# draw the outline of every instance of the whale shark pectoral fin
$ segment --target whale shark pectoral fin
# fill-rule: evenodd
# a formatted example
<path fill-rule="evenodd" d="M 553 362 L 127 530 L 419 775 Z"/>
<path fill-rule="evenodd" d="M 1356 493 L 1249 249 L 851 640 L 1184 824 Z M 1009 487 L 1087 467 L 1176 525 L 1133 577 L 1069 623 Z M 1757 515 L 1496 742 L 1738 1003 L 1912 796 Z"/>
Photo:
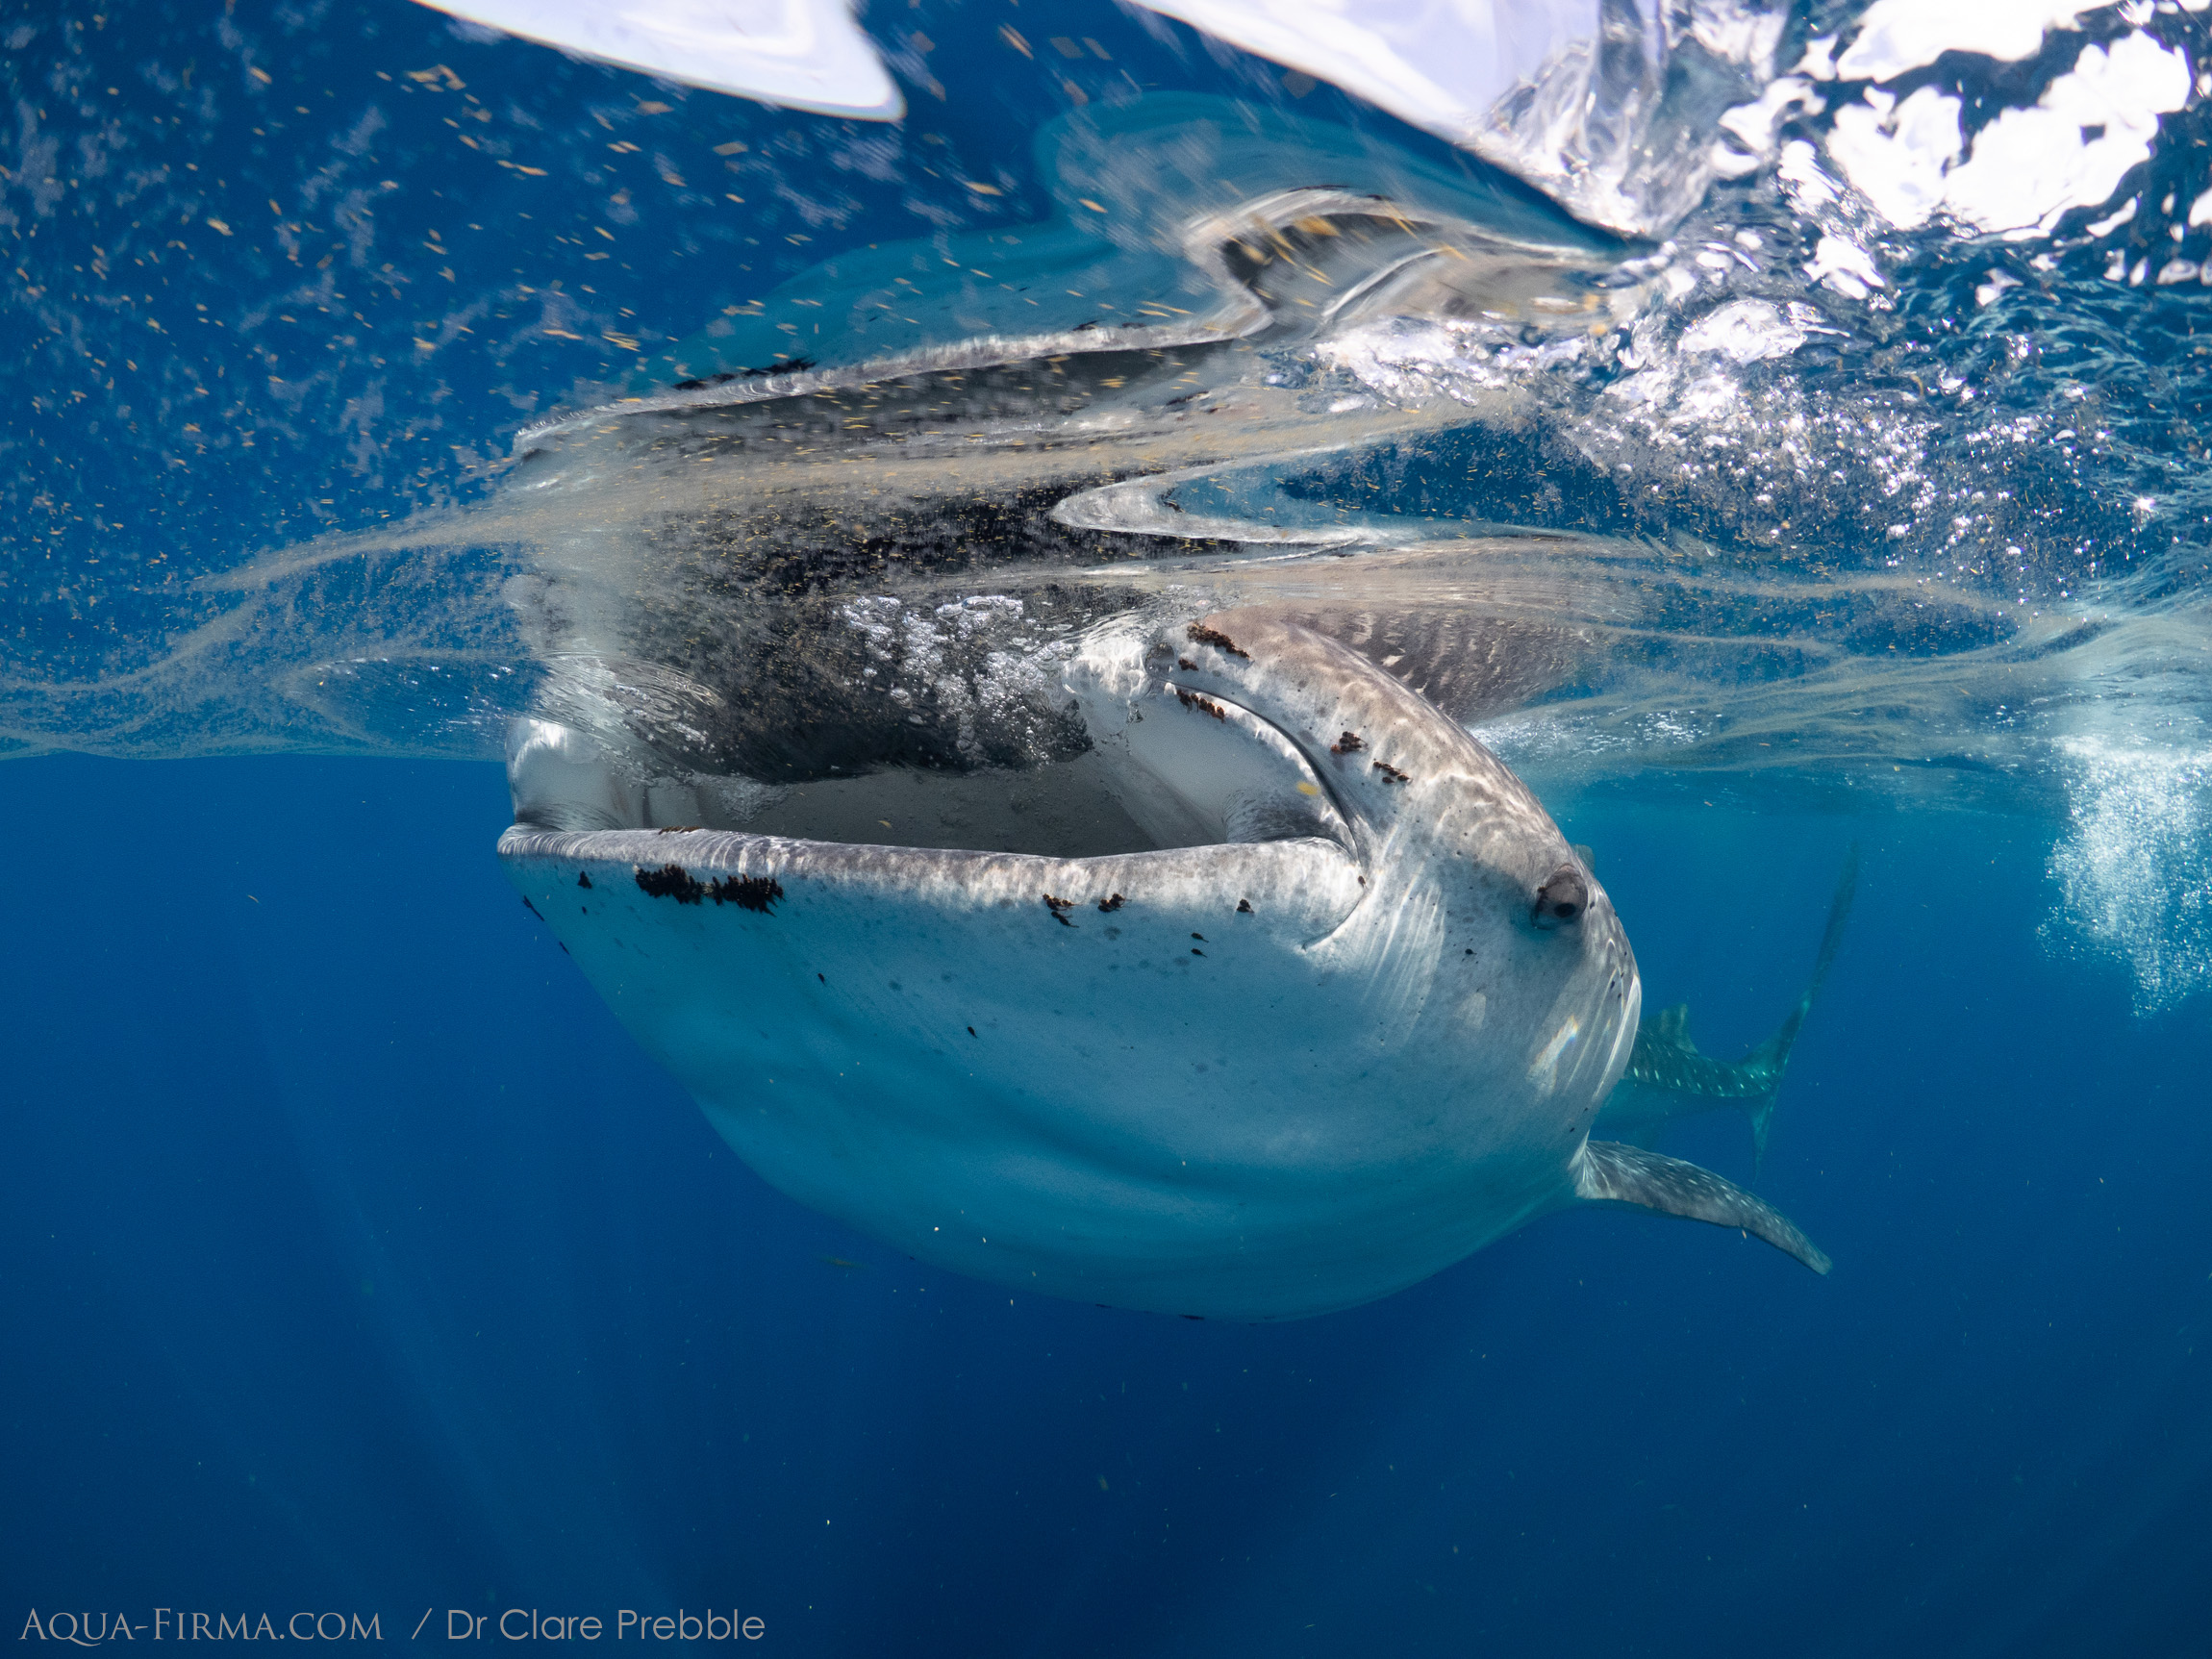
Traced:
<path fill-rule="evenodd" d="M 1759 1198 L 1697 1165 L 1620 1143 L 1592 1141 L 1585 1145 L 1575 1165 L 1575 1194 L 1584 1201 L 1624 1204 L 1742 1230 L 1764 1240 L 1824 1276 L 1830 1269 L 1830 1258 L 1812 1244 L 1788 1219 Z"/>

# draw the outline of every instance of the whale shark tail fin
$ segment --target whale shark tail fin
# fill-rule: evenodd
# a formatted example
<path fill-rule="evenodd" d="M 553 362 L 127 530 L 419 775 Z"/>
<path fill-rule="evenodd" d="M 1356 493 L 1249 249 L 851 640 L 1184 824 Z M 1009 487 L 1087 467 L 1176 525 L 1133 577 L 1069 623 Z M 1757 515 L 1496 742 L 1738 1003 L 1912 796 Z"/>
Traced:
<path fill-rule="evenodd" d="M 1828 1272 L 1832 1262 L 1787 1218 L 1763 1200 L 1699 1166 L 1639 1147 L 1612 1142 L 1588 1141 L 1575 1160 L 1575 1195 L 1586 1202 L 1617 1204 L 1738 1229 L 1776 1246 L 1821 1275 Z"/>
<path fill-rule="evenodd" d="M 1777 1073 L 1784 1066 L 1805 1019 L 1823 986 L 1841 943 L 1855 896 L 1860 859 L 1859 846 L 1854 842 L 1848 851 L 1835 890 L 1812 976 L 1798 1001 L 1775 1035 L 1754 1052 L 1753 1059 L 1769 1062 Z"/>
<path fill-rule="evenodd" d="M 1829 972 L 1841 943 L 1855 896 L 1861 851 L 1855 842 L 1849 848 L 1833 895 L 1814 970 L 1798 1001 L 1776 1033 L 1752 1050 L 1743 1063 L 1746 1073 L 1768 1079 L 1765 1091 L 1743 1101 L 1754 1143 L 1754 1179 L 1763 1165 L 1782 1078 L 1795 1043 Z"/>
<path fill-rule="evenodd" d="M 1761 1174 L 1771 1133 L 1772 1123 L 1778 1098 L 1778 1088 L 1747 1106 L 1747 1112 L 1753 1142 L 1753 1180 L 1757 1180 Z"/>

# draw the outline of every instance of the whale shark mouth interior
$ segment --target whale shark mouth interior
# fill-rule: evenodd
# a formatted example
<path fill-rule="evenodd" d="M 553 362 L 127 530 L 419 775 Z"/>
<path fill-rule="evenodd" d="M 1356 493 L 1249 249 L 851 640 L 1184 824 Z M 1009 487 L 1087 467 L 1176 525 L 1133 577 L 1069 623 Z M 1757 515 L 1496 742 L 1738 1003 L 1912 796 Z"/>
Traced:
<path fill-rule="evenodd" d="M 518 826 L 547 830 L 717 829 L 827 843 L 1091 858 L 1187 847 L 1321 838 L 1354 853 L 1345 819 L 1296 742 L 1262 716 L 1219 696 L 1194 693 L 1168 675 L 1130 699 L 1087 698 L 1088 742 L 1076 753 L 1027 767 L 878 766 L 842 776 L 833 763 L 825 774 L 780 786 L 740 776 L 625 777 L 621 758 L 575 729 L 538 719 L 517 721 L 508 763 Z"/>
<path fill-rule="evenodd" d="M 968 772 L 900 767 L 791 786 L 741 826 L 750 833 L 851 844 L 886 842 L 920 848 L 1007 852 L 1078 858 L 1150 851 L 1184 842 L 1157 836 L 1132 817 L 1103 762 L 1095 752 L 1018 771 L 995 768 Z"/>

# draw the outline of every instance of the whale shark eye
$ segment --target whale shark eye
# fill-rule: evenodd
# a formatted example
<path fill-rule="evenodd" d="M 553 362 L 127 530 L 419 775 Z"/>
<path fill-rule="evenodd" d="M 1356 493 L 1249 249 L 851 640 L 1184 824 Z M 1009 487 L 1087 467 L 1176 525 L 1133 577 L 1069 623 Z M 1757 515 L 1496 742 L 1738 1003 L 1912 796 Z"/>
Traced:
<path fill-rule="evenodd" d="M 1581 871 L 1571 865 L 1560 865 L 1537 891 L 1532 917 L 1535 925 L 1541 929 L 1551 930 L 1576 921 L 1587 908 L 1589 900 L 1588 884 Z"/>

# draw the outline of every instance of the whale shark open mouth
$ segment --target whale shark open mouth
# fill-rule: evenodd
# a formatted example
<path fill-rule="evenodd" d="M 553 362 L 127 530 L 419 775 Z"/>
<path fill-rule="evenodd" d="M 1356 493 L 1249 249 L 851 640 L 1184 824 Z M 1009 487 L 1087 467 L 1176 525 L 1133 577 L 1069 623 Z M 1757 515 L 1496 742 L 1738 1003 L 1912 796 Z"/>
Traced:
<path fill-rule="evenodd" d="M 1093 629 L 1066 657 L 1060 688 L 1088 746 L 1032 773 L 933 780 L 888 773 L 778 788 L 628 785 L 569 728 L 536 720 L 519 730 L 511 766 L 518 817 L 499 846 L 511 878 L 633 1031 L 691 1091 L 730 1144 L 779 1189 L 924 1258 L 988 1278 L 1098 1302 L 1203 1316 L 1295 1318 L 1368 1300 L 1423 1277 L 1546 1210 L 1580 1201 L 1630 1202 L 1746 1227 L 1824 1270 L 1826 1259 L 1759 1201 L 1689 1166 L 1587 1141 L 1591 1121 L 1627 1062 L 1641 1001 L 1634 961 L 1605 893 L 1521 782 L 1437 708 L 1359 654 L 1296 623 L 1247 611 L 1166 626 L 1126 616 Z M 742 829 L 657 822 L 659 809 L 712 795 Z M 940 840 L 980 825 L 1016 846 L 929 845 L 893 816 Z"/>
<path fill-rule="evenodd" d="M 1295 738 L 1223 692 L 1196 690 L 1196 664 L 1159 645 L 1144 650 L 1144 618 L 1126 616 L 1092 632 L 1076 652 L 1049 663 L 1060 678 L 1051 699 L 1068 730 L 1055 735 L 1043 760 L 1027 765 L 869 765 L 847 748 L 844 763 L 820 758 L 796 781 L 688 772 L 646 760 L 619 727 L 590 732 L 545 717 L 518 720 L 510 739 L 509 773 L 518 826 L 542 829 L 741 829 L 753 836 L 837 843 L 1082 858 L 1318 838 L 1354 855 L 1354 838 L 1343 813 Z M 619 676 L 635 683 L 648 676 L 630 665 Z M 886 720 L 898 720 L 902 700 L 884 708 Z M 887 748 L 906 734 L 894 725 Z"/>

